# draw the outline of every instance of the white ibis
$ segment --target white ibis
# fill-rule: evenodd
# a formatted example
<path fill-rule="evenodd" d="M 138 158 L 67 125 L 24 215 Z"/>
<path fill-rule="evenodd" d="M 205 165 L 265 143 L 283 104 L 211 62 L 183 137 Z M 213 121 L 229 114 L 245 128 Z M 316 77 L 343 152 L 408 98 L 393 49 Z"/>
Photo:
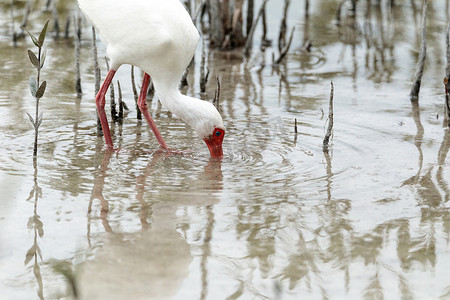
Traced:
<path fill-rule="evenodd" d="M 199 34 L 188 13 L 179 0 L 77 0 L 81 9 L 99 31 L 102 41 L 107 44 L 107 54 L 111 61 L 111 67 L 96 97 L 96 104 L 107 146 L 112 148 L 113 144 L 105 111 L 105 95 L 114 75 L 120 66 L 124 64 L 130 64 L 138 67 L 145 72 L 138 102 L 138 106 L 148 123 L 161 147 L 166 150 L 170 151 L 160 133 L 148 111 L 146 100 L 146 95 L 151 76 L 158 97 L 163 106 L 190 125 L 207 144 L 211 157 L 223 157 L 222 144 L 225 132 L 222 118 L 216 108 L 209 102 L 184 95 L 178 90 L 178 84 L 184 71 L 193 57 L 199 38 Z"/>

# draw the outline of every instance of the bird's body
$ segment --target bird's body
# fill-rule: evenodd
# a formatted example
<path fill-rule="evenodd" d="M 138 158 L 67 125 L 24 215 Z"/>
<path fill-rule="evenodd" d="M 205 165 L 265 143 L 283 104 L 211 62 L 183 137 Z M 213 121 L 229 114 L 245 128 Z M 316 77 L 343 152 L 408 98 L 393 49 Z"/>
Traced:
<path fill-rule="evenodd" d="M 100 32 L 100 37 L 107 45 L 107 54 L 111 61 L 111 70 L 115 72 L 122 64 L 130 64 L 138 67 L 151 77 L 157 94 L 163 106 L 190 125 L 204 139 L 216 134 L 215 129 L 224 130 L 222 118 L 216 108 L 209 102 L 182 95 L 178 89 L 178 84 L 183 73 L 193 57 L 199 38 L 199 34 L 188 13 L 179 0 L 124 0 L 120 1 L 102 0 L 78 0 L 80 8 Z M 158 138 L 158 136 L 149 120 L 146 115 L 147 120 Z M 115 74 L 111 73 L 105 81 L 111 79 Z M 143 87 L 148 79 L 144 76 Z M 166 145 L 158 140 L 162 146 Z"/>

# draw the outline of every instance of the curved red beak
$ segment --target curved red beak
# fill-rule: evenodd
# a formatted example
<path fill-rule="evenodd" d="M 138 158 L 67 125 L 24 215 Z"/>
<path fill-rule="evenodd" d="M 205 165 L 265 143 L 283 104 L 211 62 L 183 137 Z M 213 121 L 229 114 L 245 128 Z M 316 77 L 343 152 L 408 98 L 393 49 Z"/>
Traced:
<path fill-rule="evenodd" d="M 225 130 L 215 128 L 214 133 L 208 137 L 203 139 L 208 147 L 210 154 L 212 158 L 221 158 L 223 157 L 223 153 L 222 144 L 225 132 L 223 131 Z"/>
<path fill-rule="evenodd" d="M 207 145 L 210 152 L 211 157 L 214 158 L 219 158 L 223 157 L 223 155 L 222 142 L 218 143 L 213 139 L 215 138 L 205 138 L 204 140 Z"/>

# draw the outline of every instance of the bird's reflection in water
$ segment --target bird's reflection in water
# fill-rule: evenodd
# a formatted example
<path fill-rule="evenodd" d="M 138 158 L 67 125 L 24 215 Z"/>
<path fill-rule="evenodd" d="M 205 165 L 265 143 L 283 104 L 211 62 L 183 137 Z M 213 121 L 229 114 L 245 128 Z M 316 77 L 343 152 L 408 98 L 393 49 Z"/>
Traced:
<path fill-rule="evenodd" d="M 139 216 L 142 230 L 138 232 L 128 232 L 114 233 L 108 221 L 108 201 L 103 196 L 103 190 L 111 187 L 104 183 L 114 151 L 105 151 L 101 164 L 98 168 L 92 195 L 92 202 L 96 199 L 100 200 L 101 209 L 100 216 L 104 229 L 108 232 L 98 244 L 101 244 L 93 256 L 79 266 L 77 274 L 77 285 L 81 299 L 165 299 L 174 296 L 189 273 L 189 266 L 193 259 L 188 244 L 181 236 L 176 227 L 181 222 L 176 211 L 186 206 L 206 207 L 208 212 L 207 219 L 210 237 L 214 220 L 211 219 L 211 208 L 218 200 L 210 194 L 211 189 L 219 191 L 222 189 L 222 173 L 220 160 L 211 159 L 203 169 L 194 185 L 201 184 L 201 186 L 195 186 L 196 194 L 191 194 L 182 192 L 174 193 L 158 190 L 158 199 L 164 199 L 155 203 L 146 203 L 145 196 L 148 191 L 147 180 L 152 180 L 151 176 L 156 169 L 156 165 L 172 157 L 161 151 L 155 152 L 147 165 L 136 177 L 136 199 L 140 202 L 141 210 Z M 202 272 L 206 277 L 206 268 L 202 263 Z M 206 281 L 204 277 L 201 284 L 206 290 Z M 203 196 L 196 191 L 206 191 Z M 206 265 L 206 257 L 201 261 Z M 202 188 L 203 184 L 207 185 L 206 190 Z"/>

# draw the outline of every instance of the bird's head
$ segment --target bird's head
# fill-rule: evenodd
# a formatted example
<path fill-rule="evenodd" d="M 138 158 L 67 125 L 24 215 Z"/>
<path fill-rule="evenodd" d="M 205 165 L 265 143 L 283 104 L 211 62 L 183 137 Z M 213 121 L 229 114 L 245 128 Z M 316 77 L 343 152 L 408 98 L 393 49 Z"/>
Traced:
<path fill-rule="evenodd" d="M 214 158 L 219 158 L 223 157 L 223 154 L 222 145 L 225 133 L 225 130 L 222 128 L 214 127 L 214 129 L 211 134 L 210 134 L 206 137 L 203 139 L 207 145 L 208 148 L 210 152 L 211 157 Z"/>
<path fill-rule="evenodd" d="M 193 128 L 196 132 L 204 141 L 208 147 L 212 158 L 219 158 L 223 157 L 222 143 L 225 135 L 225 127 L 221 115 L 213 104 L 209 102 L 187 96 L 182 96 L 186 101 L 183 102 L 183 108 L 177 107 L 172 111 L 179 110 L 174 113 L 181 118 Z"/>

